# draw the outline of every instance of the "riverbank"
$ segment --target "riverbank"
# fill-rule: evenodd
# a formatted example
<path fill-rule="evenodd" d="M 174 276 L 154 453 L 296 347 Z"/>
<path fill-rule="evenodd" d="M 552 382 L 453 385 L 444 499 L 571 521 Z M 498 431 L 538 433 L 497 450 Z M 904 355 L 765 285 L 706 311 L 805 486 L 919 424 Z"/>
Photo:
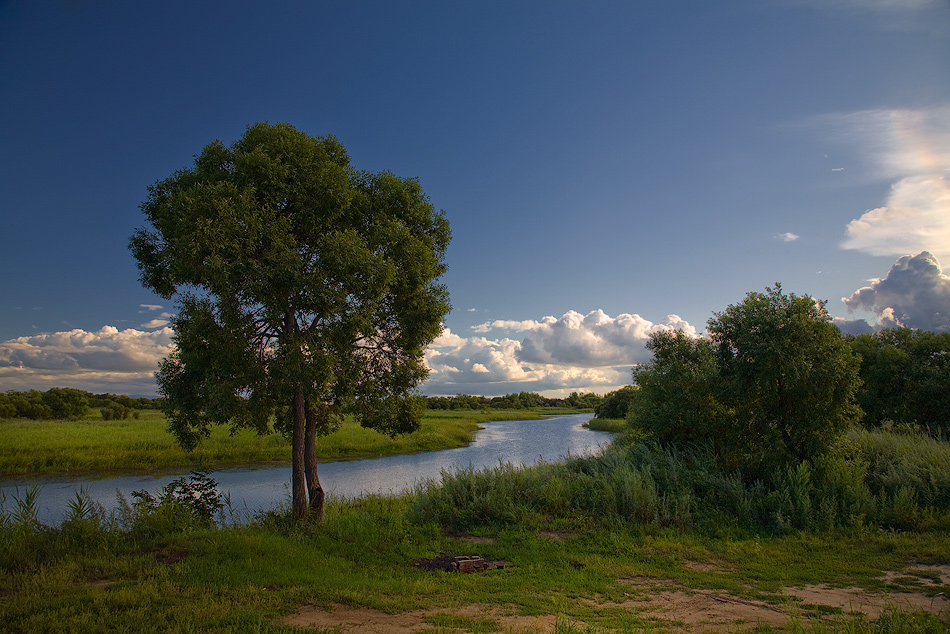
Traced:
<path fill-rule="evenodd" d="M 204 468 L 217 469 L 256 463 L 290 463 L 290 442 L 280 434 L 261 436 L 249 430 L 239 430 L 232 436 L 226 427 L 218 427 L 192 452 L 186 452 L 178 446 L 161 411 L 142 411 L 138 419 L 104 420 L 96 413 L 77 421 L 36 421 L 21 419 L 0 419 L 0 478 L 31 475 L 75 475 L 93 472 L 182 469 L 199 465 Z M 392 438 L 348 420 L 338 431 L 317 440 L 318 458 L 323 462 L 416 453 L 461 447 L 469 443 L 481 423 L 497 420 L 533 420 L 561 410 L 428 410 L 418 431 Z"/>

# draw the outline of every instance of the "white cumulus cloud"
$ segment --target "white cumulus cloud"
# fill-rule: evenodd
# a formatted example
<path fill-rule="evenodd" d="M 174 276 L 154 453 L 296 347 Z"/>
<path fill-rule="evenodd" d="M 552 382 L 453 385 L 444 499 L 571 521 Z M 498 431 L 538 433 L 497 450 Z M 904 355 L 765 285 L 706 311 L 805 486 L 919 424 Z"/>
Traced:
<path fill-rule="evenodd" d="M 525 391 L 564 396 L 571 391 L 607 393 L 629 383 L 631 367 L 650 358 L 644 344 L 653 332 L 678 328 L 696 335 L 695 328 L 674 314 L 655 324 L 633 313 L 611 317 L 599 309 L 585 314 L 570 310 L 559 318 L 550 316 L 535 320 L 499 320 L 474 327 L 472 336 L 462 336 L 446 328 L 424 354 L 431 373 L 422 390 L 431 395 L 466 393 L 490 396 Z M 105 326 L 97 331 L 74 330 L 21 337 L 0 343 L 0 384 L 6 389 L 47 389 L 51 387 L 72 387 L 89 391 L 145 395 L 155 395 L 154 375 L 159 362 L 173 351 L 172 329 L 166 326 L 153 331 Z M 501 337 L 484 336 L 502 330 Z"/>
<path fill-rule="evenodd" d="M 901 326 L 938 332 L 950 332 L 950 276 L 945 275 L 937 258 L 926 250 L 915 256 L 908 255 L 900 258 L 892 267 L 885 278 L 872 280 L 870 285 L 857 290 L 850 297 L 842 299 L 850 312 L 865 311 L 875 315 L 873 323 L 845 322 L 839 323 L 844 331 L 856 333 L 876 328 Z"/>
<path fill-rule="evenodd" d="M 661 330 L 684 329 L 695 335 L 695 329 L 675 315 L 670 315 L 661 323 L 655 324 L 635 314 L 621 314 L 616 318 L 612 318 L 599 309 L 584 315 L 571 310 L 558 319 L 549 317 L 533 326 L 524 338 L 518 358 L 526 362 L 558 364 L 586 367 L 600 367 L 639 363 L 648 360 L 649 355 L 643 345 L 652 333 Z"/>
<path fill-rule="evenodd" d="M 47 389 L 51 387 L 70 387 L 96 392 L 106 391 L 147 395 L 155 393 L 154 373 L 158 368 L 158 364 L 172 349 L 172 329 L 167 327 L 150 332 L 133 329 L 119 330 L 112 326 L 105 326 L 97 331 L 87 331 L 79 329 L 21 337 L 0 343 L 0 383 L 8 389 Z"/>
<path fill-rule="evenodd" d="M 867 211 L 847 225 L 846 238 L 842 245 L 845 249 L 855 249 L 875 255 L 896 255 L 927 250 L 944 259 L 950 259 L 950 184 L 945 176 L 932 174 L 906 177 L 893 184 L 884 205 Z"/>
<path fill-rule="evenodd" d="M 644 344 L 652 333 L 661 330 L 681 329 L 695 335 L 695 329 L 676 315 L 670 315 L 657 325 L 637 315 L 623 314 L 614 319 L 598 309 L 584 315 L 571 310 L 559 318 L 550 316 L 537 320 L 498 320 L 473 327 L 475 334 L 482 335 L 498 329 L 522 334 L 520 340 L 510 337 L 488 338 L 483 336 L 463 337 L 447 330 L 431 345 L 425 359 L 432 372 L 423 389 L 428 394 L 450 394 L 463 393 L 494 395 L 523 391 L 546 393 L 565 393 L 571 391 L 590 391 L 607 392 L 629 383 L 631 366 L 650 359 Z"/>

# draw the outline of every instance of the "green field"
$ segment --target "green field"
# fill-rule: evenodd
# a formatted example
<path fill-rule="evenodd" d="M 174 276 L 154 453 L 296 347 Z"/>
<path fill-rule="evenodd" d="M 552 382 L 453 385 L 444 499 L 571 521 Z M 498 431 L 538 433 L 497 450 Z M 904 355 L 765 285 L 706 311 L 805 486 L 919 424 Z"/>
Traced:
<path fill-rule="evenodd" d="M 217 468 L 242 464 L 290 461 L 290 442 L 280 434 L 261 436 L 245 429 L 231 435 L 226 427 L 214 428 L 211 436 L 190 453 L 183 451 L 168 430 L 163 413 L 156 411 L 141 412 L 138 419 L 103 421 L 97 412 L 77 421 L 35 421 L 24 419 L 0 419 L 0 476 L 69 472 L 179 468 L 197 465 L 207 468 Z M 366 429 L 349 419 L 338 431 L 317 440 L 318 458 L 324 461 L 353 459 L 438 450 L 462 446 L 471 441 L 479 423 L 495 420 L 540 419 L 540 413 L 523 410 L 466 411 L 433 410 L 427 412 L 418 431 L 393 438 L 370 429 Z"/>
<path fill-rule="evenodd" d="M 950 553 L 947 534 L 882 531 L 861 527 L 818 534 L 798 533 L 781 536 L 739 532 L 724 537 L 693 531 L 592 523 L 581 519 L 556 531 L 528 524 L 492 525 L 468 532 L 449 532 L 432 522 L 417 522 L 412 513 L 417 498 L 410 496 L 329 503 L 322 525 L 301 528 L 279 513 L 227 528 L 203 527 L 154 510 L 107 530 L 92 514 L 75 515 L 57 530 L 30 530 L 27 518 L 8 515 L 0 534 L 0 554 L 5 572 L 0 578 L 0 632 L 362 632 L 448 634 L 501 632 L 575 634 L 708 631 L 713 624 L 722 632 L 945 633 L 949 614 L 938 615 L 950 590 Z M 423 564 L 442 555 L 477 555 L 506 564 L 503 569 L 468 575 L 426 570 Z"/>

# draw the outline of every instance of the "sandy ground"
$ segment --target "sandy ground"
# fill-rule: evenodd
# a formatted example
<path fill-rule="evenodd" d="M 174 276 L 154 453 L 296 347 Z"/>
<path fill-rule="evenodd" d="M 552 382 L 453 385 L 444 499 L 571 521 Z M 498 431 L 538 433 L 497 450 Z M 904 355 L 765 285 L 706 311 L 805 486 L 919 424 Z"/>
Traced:
<path fill-rule="evenodd" d="M 950 600 L 945 596 L 929 597 L 922 593 L 870 593 L 860 588 L 833 588 L 826 586 L 793 587 L 784 589 L 785 600 L 775 603 L 746 599 L 710 590 L 668 589 L 673 583 L 669 580 L 641 577 L 619 581 L 629 587 L 628 599 L 621 603 L 590 601 L 590 605 L 614 612 L 619 608 L 669 627 L 672 631 L 691 632 L 725 632 L 742 625 L 750 627 L 756 624 L 784 625 L 792 618 L 808 621 L 807 612 L 820 605 L 819 613 L 829 614 L 834 611 L 822 608 L 839 608 L 842 615 L 861 614 L 875 619 L 885 607 L 897 607 L 909 610 L 939 613 L 950 610 Z M 434 627 L 432 619 L 441 615 L 494 620 L 506 632 L 514 634 L 554 631 L 557 615 L 535 616 L 519 615 L 514 607 L 492 606 L 471 604 L 452 610 L 441 609 L 388 614 L 372 609 L 338 605 L 329 610 L 307 605 L 282 621 L 286 625 L 350 633 L 383 634 L 410 634 Z M 883 580 L 889 581 L 918 572 L 940 575 L 943 584 L 950 584 L 950 566 L 917 566 L 905 571 L 889 573 Z M 917 578 L 924 584 L 928 581 L 925 576 Z"/>

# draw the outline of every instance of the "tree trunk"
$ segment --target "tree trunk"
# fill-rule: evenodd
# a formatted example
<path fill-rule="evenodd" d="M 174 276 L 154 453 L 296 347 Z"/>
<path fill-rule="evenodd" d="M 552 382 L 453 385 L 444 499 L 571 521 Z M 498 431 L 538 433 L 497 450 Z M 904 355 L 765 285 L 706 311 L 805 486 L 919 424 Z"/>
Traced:
<path fill-rule="evenodd" d="M 327 422 L 317 418 L 327 416 L 326 407 L 320 404 L 317 411 L 308 403 L 306 410 L 306 422 L 304 460 L 308 495 L 310 507 L 307 521 L 320 522 L 322 518 L 325 494 L 319 480 L 317 470 L 318 462 L 315 449 L 318 422 L 323 423 Z"/>
<path fill-rule="evenodd" d="M 298 386 L 293 402 L 292 410 L 293 420 L 292 453 L 292 501 L 294 517 L 299 520 L 303 519 L 307 516 L 308 505 L 306 479 L 306 430 L 307 426 L 305 401 L 302 386 Z"/>

